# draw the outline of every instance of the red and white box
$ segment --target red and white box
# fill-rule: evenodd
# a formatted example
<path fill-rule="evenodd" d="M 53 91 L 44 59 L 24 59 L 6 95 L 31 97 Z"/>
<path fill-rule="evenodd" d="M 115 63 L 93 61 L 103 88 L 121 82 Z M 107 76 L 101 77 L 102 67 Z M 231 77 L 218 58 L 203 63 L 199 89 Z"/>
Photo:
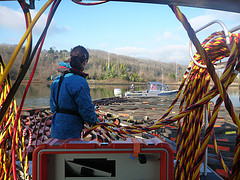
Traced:
<path fill-rule="evenodd" d="M 112 141 L 108 143 L 101 143 L 97 141 L 84 141 L 81 139 L 70 139 L 66 140 L 50 139 L 39 145 L 33 152 L 32 180 L 74 180 L 78 179 L 97 180 L 116 180 L 158 180 L 173 179 L 173 168 L 174 154 L 171 146 L 167 143 L 157 138 L 147 139 L 130 138 L 125 141 Z"/>

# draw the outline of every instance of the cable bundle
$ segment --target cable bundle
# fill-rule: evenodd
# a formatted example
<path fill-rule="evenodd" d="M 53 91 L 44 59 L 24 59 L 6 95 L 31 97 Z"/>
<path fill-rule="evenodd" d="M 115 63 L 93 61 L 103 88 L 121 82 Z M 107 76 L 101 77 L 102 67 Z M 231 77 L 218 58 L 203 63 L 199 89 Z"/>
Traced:
<path fill-rule="evenodd" d="M 209 139 L 212 134 L 213 137 L 214 147 L 219 160 L 224 170 L 228 175 L 230 177 L 234 178 L 237 174 L 239 172 L 237 163 L 239 159 L 239 155 L 238 150 L 239 146 L 238 139 L 236 139 L 234 163 L 232 171 L 232 174 L 224 162 L 221 154 L 218 148 L 213 128 L 217 118 L 218 112 L 223 101 L 220 95 L 212 111 L 210 108 L 211 100 L 219 94 L 219 91 L 215 85 L 210 89 L 211 77 L 207 69 L 200 68 L 192 62 L 191 62 L 184 76 L 177 95 L 166 113 L 158 120 L 151 125 L 145 126 L 138 125 L 128 126 L 121 126 L 118 124 L 114 124 L 103 122 L 89 129 L 85 132 L 84 136 L 87 137 L 88 135 L 100 131 L 96 128 L 99 128 L 106 133 L 112 133 L 123 136 L 124 134 L 129 135 L 152 131 L 160 128 L 174 122 L 178 122 L 177 137 L 176 163 L 175 170 L 175 179 L 200 179 L 200 168 Z M 236 77 L 240 67 L 239 56 L 239 50 L 237 49 L 229 51 L 226 45 L 224 37 L 218 37 L 219 35 L 223 35 L 223 32 L 216 32 L 207 38 L 202 44 L 206 52 L 212 63 L 217 62 L 225 57 L 229 57 L 226 67 L 220 79 L 221 83 L 225 86 L 226 90 Z M 182 94 L 180 101 L 179 114 L 173 117 L 168 117 L 171 111 L 178 100 Z M 231 47 L 235 47 L 239 48 L 239 44 L 240 34 L 231 34 Z M 205 125 L 203 121 L 206 108 L 206 118 L 210 121 L 202 140 L 200 139 L 201 130 Z M 205 64 L 199 53 L 196 53 L 194 57 L 198 63 Z M 237 126 L 239 120 L 234 118 L 234 110 L 232 106 L 230 110 L 233 121 Z M 100 141 L 104 141 L 98 136 L 94 136 L 94 139 Z"/>
<path fill-rule="evenodd" d="M 214 84 L 212 90 L 208 92 L 209 96 L 211 91 L 214 90 L 215 92 L 221 94 L 218 98 L 212 114 L 209 113 L 209 125 L 205 133 L 204 139 L 203 139 L 201 148 L 194 158 L 197 160 L 194 162 L 193 179 L 198 179 L 200 176 L 200 166 L 203 159 L 205 150 L 207 146 L 208 141 L 213 130 L 213 126 L 216 120 L 217 114 L 219 110 L 221 103 L 224 102 L 225 107 L 232 119 L 232 120 L 237 127 L 238 131 L 234 153 L 235 153 L 233 166 L 232 170 L 232 174 L 230 176 L 231 179 L 240 179 L 240 166 L 239 162 L 240 158 L 240 123 L 239 118 L 235 112 L 231 101 L 228 96 L 226 91 L 228 87 L 233 81 L 239 72 L 240 68 L 239 55 L 240 57 L 239 46 L 239 41 L 240 35 L 238 34 L 234 35 L 230 34 L 231 41 L 230 45 L 230 53 L 228 61 L 225 69 L 221 77 L 219 78 L 216 73 L 212 62 L 210 57 L 207 53 L 206 49 L 201 46 L 193 30 L 188 22 L 186 18 L 180 11 L 176 6 L 170 6 L 178 19 L 181 22 L 188 33 L 189 37 L 195 46 L 203 61 L 207 67 L 207 71 L 212 79 Z M 217 152 L 220 161 L 223 166 L 224 170 L 229 174 L 230 174 L 221 157 L 217 148 L 215 148 Z M 182 172 L 181 177 L 184 176 Z M 209 107 L 207 107 L 207 108 L 209 112 Z M 188 173 L 186 177 L 189 177 Z"/>
<path fill-rule="evenodd" d="M 8 64 L 4 69 L 0 78 L 0 84 L 5 85 L 1 90 L 1 93 L 5 94 L 3 90 L 7 87 L 5 84 L 8 74 L 16 58 L 26 39 L 27 39 L 24 56 L 22 61 L 22 65 L 19 72 L 18 76 L 15 82 L 12 87 L 8 87 L 8 91 L 7 95 L 3 95 L 2 104 L 0 111 L 0 124 L 4 127 L 8 125 L 11 136 L 3 131 L 1 131 L 2 135 L 2 139 L 5 140 L 12 145 L 11 150 L 7 150 L 8 145 L 3 140 L 0 145 L 4 150 L 0 150 L 1 163 L 0 172 L 2 173 L 0 177 L 2 179 L 17 179 L 16 164 L 16 160 L 19 160 L 21 164 L 21 169 L 24 173 L 25 178 L 27 178 L 28 160 L 26 152 L 26 148 L 24 145 L 24 138 L 20 120 L 20 116 L 23 105 L 27 92 L 35 71 L 41 50 L 45 37 L 47 31 L 52 19 L 55 12 L 61 0 L 49 0 L 41 9 L 32 21 L 29 11 L 30 6 L 24 1 L 19 1 L 24 13 L 26 22 L 26 31 L 21 40 L 17 46 Z M 33 71 L 30 78 L 22 99 L 20 107 L 17 110 L 16 105 L 14 100 L 14 96 L 28 69 L 38 49 L 38 52 Z M 48 19 L 45 27 L 37 43 L 32 51 L 32 39 L 31 32 L 34 26 L 40 17 L 43 13 L 52 3 L 52 8 L 50 9 Z M 7 155 L 7 163 L 3 163 L 6 158 Z M 11 126 L 8 122 L 12 121 Z M 13 109 L 15 110 L 13 115 Z M 6 165 L 10 165 L 7 168 Z M 3 69 L 3 64 L 1 68 Z"/>
<path fill-rule="evenodd" d="M 207 65 L 207 69 L 200 68 L 191 62 L 184 76 L 177 95 L 175 99 L 170 106 L 168 111 L 157 121 L 151 125 L 143 126 L 137 125 L 121 127 L 123 126 L 103 122 L 91 128 L 85 133 L 85 137 L 93 130 L 100 126 L 105 132 L 111 132 L 119 135 L 128 134 L 135 134 L 154 130 L 177 121 L 178 125 L 177 148 L 175 174 L 175 179 L 200 179 L 200 168 L 209 139 L 210 135 L 214 135 L 213 127 L 216 120 L 220 105 L 224 102 L 226 108 L 233 121 L 236 125 L 238 129 L 238 134 L 236 140 L 234 162 L 231 173 L 225 164 L 218 148 L 215 138 L 213 138 L 215 150 L 224 170 L 230 179 L 239 179 L 240 173 L 240 167 L 239 163 L 240 157 L 240 139 L 239 134 L 240 124 L 239 119 L 235 112 L 232 104 L 226 91 L 237 75 L 240 69 L 239 54 L 239 44 L 240 34 L 230 34 L 231 46 L 231 51 L 227 48 L 223 34 L 223 32 L 218 32 L 211 35 L 201 44 L 199 42 L 194 32 L 184 16 L 177 7 L 173 6 L 170 8 L 172 8 L 177 17 L 183 24 L 196 48 L 199 53 L 196 53 L 194 57 L 198 62 L 198 63 Z M 221 77 L 219 78 L 216 73 L 213 64 L 226 57 L 229 57 L 224 71 Z M 200 135 L 203 124 L 203 116 L 205 107 L 206 109 L 209 124 L 206 130 L 203 140 L 200 139 Z M 167 117 L 178 100 L 181 94 L 182 92 L 182 98 L 180 101 L 179 114 L 173 117 Z M 220 94 L 215 106 L 211 113 L 209 104 L 211 100 Z M 210 90 L 210 84 L 212 78 L 214 85 Z M 221 37 L 214 38 L 219 35 Z"/>
<path fill-rule="evenodd" d="M 15 124 L 19 124 L 19 122 L 18 121 L 14 121 L 15 115 L 17 111 L 16 101 L 12 100 L 6 113 L 0 124 L 0 148 L 1 146 L 0 153 L 0 179 L 7 179 L 11 177 L 12 177 L 12 171 L 13 173 L 11 158 L 11 152 L 13 148 L 12 143 L 12 142 L 17 140 L 13 138 L 13 127 Z M 9 77 L 9 75 L 1 85 L 1 105 L 6 99 L 11 87 L 11 83 Z M 5 66 L 5 65 L 0 55 L 0 72 L 2 76 Z M 20 127 L 16 133 L 16 138 L 21 138 L 21 129 Z M 16 148 L 24 148 L 24 145 L 20 143 L 16 143 Z M 21 156 L 20 158 L 20 162 L 21 160 Z"/>

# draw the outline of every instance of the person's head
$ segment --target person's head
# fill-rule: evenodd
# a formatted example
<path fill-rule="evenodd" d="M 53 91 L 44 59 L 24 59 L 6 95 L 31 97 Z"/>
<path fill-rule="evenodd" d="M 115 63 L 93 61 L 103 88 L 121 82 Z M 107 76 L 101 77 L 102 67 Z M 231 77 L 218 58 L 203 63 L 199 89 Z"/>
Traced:
<path fill-rule="evenodd" d="M 84 70 L 89 58 L 89 54 L 87 50 L 82 46 L 77 46 L 73 48 L 70 53 L 71 58 L 70 62 L 70 66 L 73 68 L 83 71 Z"/>

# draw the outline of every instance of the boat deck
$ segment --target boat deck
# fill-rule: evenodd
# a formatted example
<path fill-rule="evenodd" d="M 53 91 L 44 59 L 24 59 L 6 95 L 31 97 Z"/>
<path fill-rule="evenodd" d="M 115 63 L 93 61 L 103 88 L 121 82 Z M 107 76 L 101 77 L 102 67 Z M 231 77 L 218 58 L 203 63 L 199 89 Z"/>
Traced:
<path fill-rule="evenodd" d="M 146 98 L 136 98 L 120 99 L 120 101 L 110 101 L 105 104 L 103 100 L 94 102 L 99 105 L 99 111 L 106 114 L 108 117 L 108 119 L 118 118 L 122 124 L 126 126 L 137 125 L 147 125 L 154 121 L 159 119 L 165 114 L 173 100 L 175 96 L 162 96 L 164 97 Z M 229 169 L 231 170 L 233 162 L 235 140 L 237 132 L 237 128 L 226 110 L 225 107 L 221 107 L 220 111 L 219 111 L 217 120 L 214 126 L 214 131 L 216 136 L 217 142 L 224 160 Z M 222 172 L 222 167 L 219 161 L 213 146 L 213 142 L 210 137 L 208 145 L 208 173 L 207 177 L 201 174 L 201 179 L 212 179 L 213 177 L 216 179 L 223 179 L 214 171 Z M 149 132 L 158 136 L 159 138 L 164 139 L 173 145 L 173 149 L 176 142 L 177 132 L 177 123 L 175 122 L 171 124 L 154 131 Z M 174 116 L 178 114 L 179 109 L 179 103 L 172 110 L 168 116 Z M 147 138 L 149 135 L 147 132 L 142 134 L 138 134 L 139 137 Z M 201 139 L 204 134 L 204 123 L 201 134 Z M 235 108 L 236 113 L 240 113 L 240 108 Z"/>
<path fill-rule="evenodd" d="M 149 98 L 132 98 L 109 98 L 97 100 L 93 102 L 98 108 L 97 113 L 104 115 L 106 122 L 113 122 L 117 119 L 121 124 L 122 126 L 143 125 L 148 125 L 155 121 L 159 119 L 165 114 L 169 107 L 174 97 L 166 96 L 167 97 Z M 235 140 L 237 131 L 237 127 L 230 121 L 230 117 L 223 106 L 219 112 L 217 121 L 214 126 L 214 129 L 218 145 L 219 146 L 225 162 L 229 169 L 231 170 L 233 162 Z M 147 138 L 158 137 L 163 140 L 167 141 L 172 147 L 176 153 L 177 122 L 173 123 L 165 126 L 150 132 L 148 132 L 137 134 L 128 134 L 128 137 Z M 215 172 L 221 172 L 222 168 L 217 156 L 213 147 L 213 142 L 210 140 L 208 144 L 208 165 L 207 176 L 204 176 L 203 165 L 201 168 L 201 175 L 200 179 L 223 179 Z M 25 110 L 25 115 L 22 114 L 23 122 L 28 123 L 34 115 L 34 112 L 41 112 L 41 111 L 35 109 Z M 173 116 L 178 114 L 179 103 L 172 110 L 169 116 Z M 44 136 L 42 135 L 49 136 L 49 130 L 42 131 L 44 132 L 38 131 L 37 137 Z M 37 143 L 33 136 L 32 149 L 33 150 L 35 144 L 39 144 Z M 42 108 L 42 114 L 42 115 L 47 112 L 44 110 L 48 108 Z M 240 113 L 240 108 L 235 108 L 236 113 Z M 52 125 L 46 121 L 45 127 Z M 36 124 L 36 120 L 33 120 L 34 124 Z M 31 173 L 31 168 L 29 168 L 29 173 Z M 203 135 L 204 131 L 203 129 L 201 133 Z M 28 159 L 31 160 L 31 154 Z M 46 115 L 49 116 L 48 112 Z"/>

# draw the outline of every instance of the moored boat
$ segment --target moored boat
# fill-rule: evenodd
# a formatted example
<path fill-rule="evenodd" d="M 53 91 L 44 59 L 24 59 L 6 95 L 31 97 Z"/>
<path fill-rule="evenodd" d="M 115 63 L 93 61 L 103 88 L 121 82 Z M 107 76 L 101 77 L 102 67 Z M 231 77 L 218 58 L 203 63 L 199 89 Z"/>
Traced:
<path fill-rule="evenodd" d="M 177 90 L 170 90 L 168 86 L 159 82 L 148 82 L 147 85 L 147 90 L 143 91 L 138 91 L 132 90 L 134 91 L 128 91 L 125 93 L 125 97 L 152 97 L 163 96 L 175 94 L 179 91 Z"/>

